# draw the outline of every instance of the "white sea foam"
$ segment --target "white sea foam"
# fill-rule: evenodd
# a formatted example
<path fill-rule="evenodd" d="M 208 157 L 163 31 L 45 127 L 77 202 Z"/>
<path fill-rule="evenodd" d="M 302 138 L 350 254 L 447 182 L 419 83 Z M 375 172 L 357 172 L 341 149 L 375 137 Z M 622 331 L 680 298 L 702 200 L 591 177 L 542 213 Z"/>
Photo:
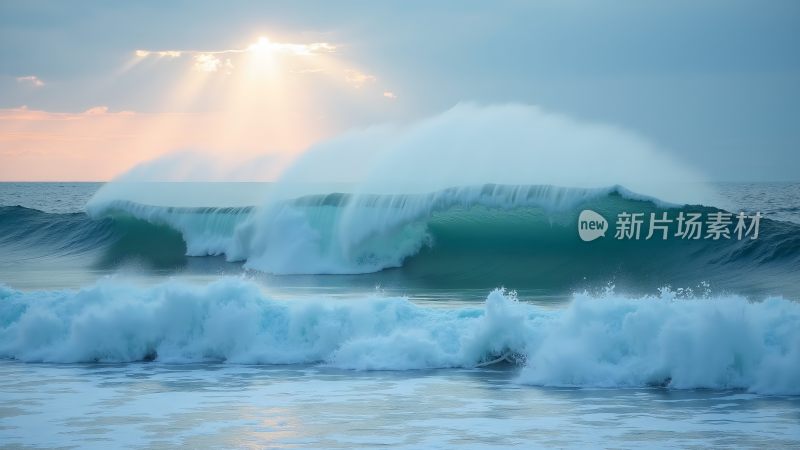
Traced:
<path fill-rule="evenodd" d="M 778 298 L 752 303 L 740 297 L 724 297 L 701 299 L 675 299 L 668 293 L 659 298 L 631 299 L 610 295 L 597 299 L 585 295 L 577 296 L 566 310 L 545 326 L 535 331 L 528 342 L 533 343 L 526 349 L 527 363 L 520 377 L 521 383 L 557 386 L 638 386 L 663 383 L 673 388 L 740 388 L 762 393 L 800 393 L 800 304 Z"/>
<path fill-rule="evenodd" d="M 254 283 L 236 279 L 223 279 L 204 286 L 171 281 L 152 287 L 139 287 L 110 279 L 77 291 L 18 291 L 0 287 L 0 356 L 27 361 L 71 362 L 94 361 L 134 361 L 153 358 L 163 362 L 223 361 L 231 363 L 265 364 L 320 363 L 342 368 L 401 370 L 476 366 L 503 357 L 524 364 L 518 382 L 526 384 L 567 386 L 632 386 L 665 385 L 671 388 L 739 388 L 761 393 L 800 394 L 800 304 L 776 297 L 755 304 L 738 297 L 679 300 L 667 292 L 654 298 L 628 298 L 611 293 L 598 298 L 578 294 L 564 309 L 543 308 L 521 302 L 499 290 L 491 293 L 482 307 L 438 308 L 422 307 L 402 298 L 314 299 L 283 301 L 266 297 Z"/>

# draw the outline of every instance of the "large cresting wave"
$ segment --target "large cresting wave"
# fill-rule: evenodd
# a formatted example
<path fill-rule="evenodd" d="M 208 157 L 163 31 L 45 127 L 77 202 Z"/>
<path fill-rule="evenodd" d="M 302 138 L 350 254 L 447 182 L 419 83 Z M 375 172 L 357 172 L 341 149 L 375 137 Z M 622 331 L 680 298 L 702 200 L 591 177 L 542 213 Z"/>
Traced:
<path fill-rule="evenodd" d="M 622 187 L 596 188 L 567 188 L 543 185 L 485 185 L 450 188 L 426 194 L 376 195 L 336 193 L 304 196 L 273 203 L 257 208 L 188 208 L 160 207 L 119 200 L 91 204 L 89 211 L 94 218 L 134 219 L 180 232 L 188 256 L 224 255 L 229 261 L 242 261 L 245 268 L 273 274 L 365 274 L 396 268 L 407 281 L 433 280 L 438 286 L 465 287 L 488 287 L 500 285 L 545 288 L 573 288 L 585 281 L 628 283 L 656 288 L 668 284 L 688 286 L 703 281 L 717 281 L 724 287 L 738 287 L 772 293 L 759 278 L 773 280 L 783 294 L 793 292 L 793 275 L 800 267 L 800 233 L 796 224 L 762 219 L 759 239 L 683 240 L 671 233 L 669 240 L 615 240 L 611 229 L 605 238 L 589 243 L 579 240 L 576 221 L 581 210 L 589 208 L 606 216 L 611 225 L 619 212 L 666 213 L 675 218 L 680 212 L 711 213 L 720 209 L 699 205 L 674 205 L 633 193 Z"/>
<path fill-rule="evenodd" d="M 0 286 L 0 357 L 32 362 L 110 362 L 157 361 L 166 363 L 217 362 L 252 364 L 319 364 L 348 369 L 371 370 L 405 370 L 439 368 L 473 368 L 500 363 L 522 366 L 519 383 L 549 386 L 589 386 L 742 389 L 760 393 L 800 394 L 800 304 L 777 297 L 751 303 L 741 297 L 679 298 L 666 289 L 657 297 L 630 298 L 608 292 L 598 297 L 577 294 L 565 308 L 554 309 L 523 303 L 502 289 L 491 292 L 481 307 L 436 308 L 417 305 L 404 298 L 371 297 L 342 300 L 320 298 L 286 301 L 266 297 L 256 284 L 236 278 L 225 278 L 204 286 L 171 281 L 151 287 L 138 287 L 110 279 L 79 290 L 23 292 Z"/>
<path fill-rule="evenodd" d="M 589 243 L 579 240 L 576 221 L 581 210 L 590 209 L 606 216 L 612 224 L 617 212 L 667 213 L 673 217 L 682 212 L 712 213 L 720 209 L 698 205 L 674 205 L 637 195 L 619 186 L 606 188 L 566 188 L 537 185 L 485 185 L 452 188 L 427 194 L 375 195 L 334 193 L 299 197 L 259 207 L 165 207 L 118 200 L 90 203 L 89 214 L 51 214 L 19 207 L 0 208 L 0 247 L 9 264 L 40 258 L 86 258 L 103 267 L 135 259 L 163 269 L 186 264 L 187 257 L 221 256 L 246 268 L 277 275 L 315 274 L 377 274 L 369 283 L 386 284 L 381 278 L 393 278 L 400 287 L 490 288 L 498 285 L 566 291 L 614 282 L 619 286 L 635 285 L 653 290 L 666 284 L 687 287 L 703 281 L 747 295 L 792 294 L 797 292 L 796 274 L 800 267 L 800 229 L 797 224 L 762 218 L 759 239 L 685 240 L 672 236 L 667 240 L 614 240 L 612 229 L 605 237 Z"/>
<path fill-rule="evenodd" d="M 590 200 L 602 200 L 613 194 L 630 199 L 645 199 L 619 187 L 586 189 L 536 185 L 487 185 L 454 187 L 425 194 L 374 195 L 337 193 L 304 196 L 272 203 L 258 208 L 191 208 L 159 207 L 118 200 L 90 203 L 88 210 L 92 217 L 130 217 L 154 224 L 165 225 L 180 232 L 186 242 L 187 254 L 192 256 L 225 255 L 231 261 L 245 261 L 246 267 L 277 274 L 352 274 L 376 272 L 387 268 L 400 267 L 408 257 L 418 254 L 424 247 L 435 247 L 437 238 L 430 227 L 444 226 L 454 229 L 485 224 L 488 236 L 492 225 L 503 227 L 505 222 L 528 222 L 532 230 L 541 225 L 541 221 L 559 220 Z"/>

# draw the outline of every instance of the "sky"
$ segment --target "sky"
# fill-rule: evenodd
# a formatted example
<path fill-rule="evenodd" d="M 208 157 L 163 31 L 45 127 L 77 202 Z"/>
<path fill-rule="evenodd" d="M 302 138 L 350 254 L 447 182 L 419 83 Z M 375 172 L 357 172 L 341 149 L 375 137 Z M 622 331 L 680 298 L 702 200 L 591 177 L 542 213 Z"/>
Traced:
<path fill-rule="evenodd" d="M 351 130 L 386 123 L 412 123 L 467 102 L 483 105 L 514 103 L 528 104 L 582 121 L 605 124 L 632 131 L 715 181 L 799 181 L 800 173 L 800 1 L 498 1 L 295 2 L 207 1 L 76 2 L 3 0 L 0 4 L 0 181 L 109 180 L 137 164 L 175 151 L 196 150 L 259 160 L 245 177 L 270 179 L 285 162 L 313 144 Z"/>

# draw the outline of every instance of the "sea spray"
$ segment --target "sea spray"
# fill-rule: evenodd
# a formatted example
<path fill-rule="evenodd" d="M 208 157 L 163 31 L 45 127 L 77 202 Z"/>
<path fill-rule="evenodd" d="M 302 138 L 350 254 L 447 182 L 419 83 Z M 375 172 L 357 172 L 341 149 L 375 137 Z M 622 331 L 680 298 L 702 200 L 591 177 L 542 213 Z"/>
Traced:
<path fill-rule="evenodd" d="M 230 261 L 243 261 L 247 268 L 275 274 L 348 274 L 369 273 L 400 266 L 436 241 L 428 226 L 435 217 L 460 208 L 484 207 L 501 211 L 530 206 L 548 213 L 573 209 L 576 204 L 612 193 L 676 204 L 692 203 L 715 204 L 716 197 L 703 185 L 701 176 L 658 150 L 655 146 L 633 133 L 611 125 L 587 123 L 530 105 L 512 104 L 482 106 L 464 102 L 440 114 L 407 124 L 386 124 L 348 132 L 310 147 L 282 170 L 267 190 L 257 190 L 224 204 L 210 203 L 199 205 L 209 207 L 202 216 L 187 210 L 166 210 L 162 207 L 194 207 L 210 194 L 192 189 L 166 189 L 161 181 L 199 180 L 207 169 L 208 179 L 226 180 L 226 166 L 186 151 L 138 166 L 101 189 L 87 205 L 88 214 L 98 218 L 120 213 L 174 228 L 182 233 L 188 256 L 223 255 Z M 240 206 L 242 197 L 260 199 L 249 204 L 254 210 L 233 212 L 222 207 Z"/>
<path fill-rule="evenodd" d="M 344 192 L 359 194 L 420 194 L 444 190 L 451 187 L 491 184 L 528 185 L 532 184 L 592 188 L 622 185 L 633 191 L 676 203 L 713 203 L 716 198 L 704 184 L 703 176 L 661 151 L 656 146 L 632 132 L 612 125 L 584 122 L 531 105 L 516 104 L 482 105 L 462 103 L 440 114 L 404 125 L 387 125 L 352 131 L 312 146 L 282 173 L 266 198 L 266 202 L 322 193 L 319 189 L 322 183 L 350 183 L 350 190 Z"/>

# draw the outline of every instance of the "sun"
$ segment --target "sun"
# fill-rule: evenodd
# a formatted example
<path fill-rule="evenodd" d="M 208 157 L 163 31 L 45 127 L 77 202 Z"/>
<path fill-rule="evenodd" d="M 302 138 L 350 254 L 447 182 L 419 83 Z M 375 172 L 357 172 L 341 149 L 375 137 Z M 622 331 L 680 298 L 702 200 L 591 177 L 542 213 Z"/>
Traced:
<path fill-rule="evenodd" d="M 264 53 L 270 51 L 272 47 L 271 41 L 265 36 L 260 36 L 256 42 L 248 46 L 247 49 L 252 52 Z"/>

